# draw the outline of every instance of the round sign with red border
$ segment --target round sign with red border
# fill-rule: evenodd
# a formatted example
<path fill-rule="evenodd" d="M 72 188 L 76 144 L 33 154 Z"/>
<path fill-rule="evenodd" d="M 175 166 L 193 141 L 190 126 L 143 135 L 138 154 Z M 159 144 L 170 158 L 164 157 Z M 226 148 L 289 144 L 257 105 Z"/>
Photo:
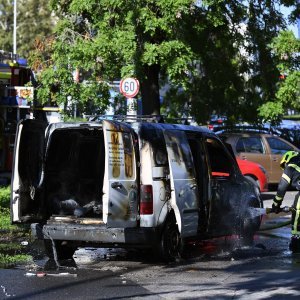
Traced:
<path fill-rule="evenodd" d="M 127 98 L 132 98 L 136 96 L 138 94 L 139 90 L 139 82 L 137 79 L 133 78 L 124 78 L 126 79 L 122 79 L 120 83 L 120 92 Z"/>

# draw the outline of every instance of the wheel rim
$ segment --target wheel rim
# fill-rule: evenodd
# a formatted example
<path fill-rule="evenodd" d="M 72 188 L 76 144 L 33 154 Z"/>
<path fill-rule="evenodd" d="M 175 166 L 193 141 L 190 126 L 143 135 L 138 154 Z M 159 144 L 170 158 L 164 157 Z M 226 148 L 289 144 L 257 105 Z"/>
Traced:
<path fill-rule="evenodd" d="M 179 255 L 179 249 L 181 240 L 180 237 L 179 232 L 176 225 L 174 224 L 168 224 L 167 228 L 165 232 L 163 241 L 164 247 L 163 245 L 164 250 L 168 257 L 166 258 L 170 259 L 174 259 L 178 257 Z"/>
<path fill-rule="evenodd" d="M 178 253 L 178 250 L 180 242 L 179 234 L 177 230 L 177 228 L 172 228 L 174 229 L 170 232 L 169 243 L 169 248 L 171 253 L 176 254 Z"/>

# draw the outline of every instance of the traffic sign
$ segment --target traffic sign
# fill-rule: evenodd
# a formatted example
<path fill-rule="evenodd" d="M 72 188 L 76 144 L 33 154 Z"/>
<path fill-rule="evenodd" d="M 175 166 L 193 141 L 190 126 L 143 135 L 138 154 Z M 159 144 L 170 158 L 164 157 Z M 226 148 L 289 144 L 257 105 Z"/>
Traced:
<path fill-rule="evenodd" d="M 121 80 L 120 85 L 120 92 L 127 98 L 132 98 L 136 96 L 138 94 L 139 90 L 139 82 L 137 79 L 133 78 L 125 78 Z"/>

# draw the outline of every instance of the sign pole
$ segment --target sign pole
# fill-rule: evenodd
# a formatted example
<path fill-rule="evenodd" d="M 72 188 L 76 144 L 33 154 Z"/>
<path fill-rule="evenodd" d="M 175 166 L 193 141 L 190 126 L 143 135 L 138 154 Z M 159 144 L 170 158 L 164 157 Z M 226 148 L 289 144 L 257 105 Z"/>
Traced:
<path fill-rule="evenodd" d="M 13 54 L 16 54 L 17 52 L 17 0 L 14 0 L 13 4 L 14 10 L 13 21 L 14 19 L 13 34 Z"/>
<path fill-rule="evenodd" d="M 134 97 L 138 94 L 139 90 L 139 81 L 135 78 L 125 78 L 121 80 L 120 85 L 120 91 L 127 99 L 127 115 L 131 115 L 132 116 L 137 114 L 137 105 L 136 100 Z"/>
<path fill-rule="evenodd" d="M 127 98 L 127 115 L 134 116 L 132 115 L 137 115 L 136 100 L 135 98 Z"/>

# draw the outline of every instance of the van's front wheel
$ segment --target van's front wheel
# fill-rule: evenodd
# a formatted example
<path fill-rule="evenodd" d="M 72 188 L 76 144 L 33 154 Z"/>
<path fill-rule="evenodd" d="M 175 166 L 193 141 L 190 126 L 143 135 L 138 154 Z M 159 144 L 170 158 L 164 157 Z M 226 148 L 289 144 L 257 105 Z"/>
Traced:
<path fill-rule="evenodd" d="M 253 240 L 255 233 L 259 230 L 262 218 L 261 214 L 257 216 L 252 216 L 250 212 L 246 211 L 246 212 L 242 221 L 242 228 L 241 237 L 244 245 L 251 245 L 253 244 Z M 262 207 L 257 199 L 252 199 L 249 204 L 249 209 L 254 208 L 260 208 Z"/>
<path fill-rule="evenodd" d="M 182 251 L 183 247 L 183 242 L 180 235 L 177 224 L 176 223 L 174 219 L 175 218 L 170 218 L 166 223 L 162 233 L 159 248 L 159 253 L 161 258 L 165 261 L 169 262 L 174 261 L 181 256 Z"/>

